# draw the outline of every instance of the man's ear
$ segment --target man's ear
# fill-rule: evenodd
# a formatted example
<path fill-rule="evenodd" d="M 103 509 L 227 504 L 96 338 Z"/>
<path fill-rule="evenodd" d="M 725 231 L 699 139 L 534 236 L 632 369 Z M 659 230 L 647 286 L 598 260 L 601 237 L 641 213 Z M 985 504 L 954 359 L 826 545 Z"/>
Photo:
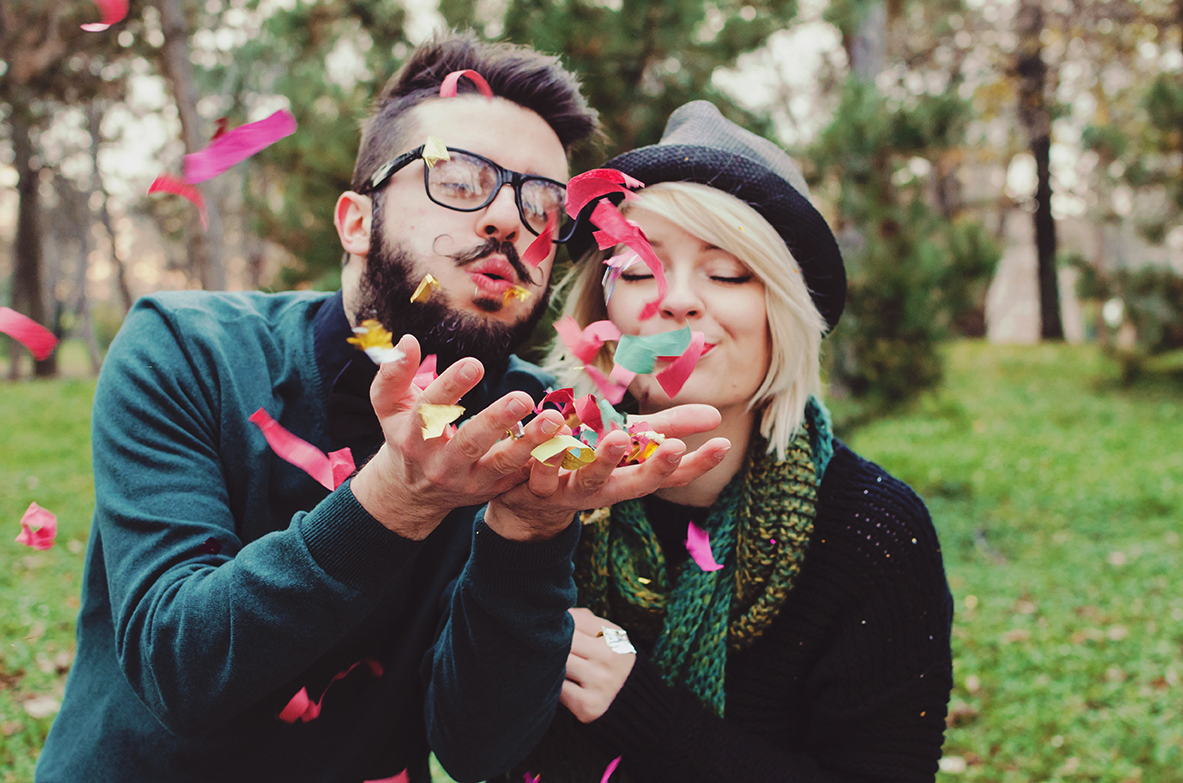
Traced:
<path fill-rule="evenodd" d="M 352 191 L 347 191 L 339 196 L 334 213 L 334 223 L 343 249 L 350 255 L 366 257 L 370 249 L 370 243 L 372 215 L 372 201 L 368 196 L 364 196 Z"/>

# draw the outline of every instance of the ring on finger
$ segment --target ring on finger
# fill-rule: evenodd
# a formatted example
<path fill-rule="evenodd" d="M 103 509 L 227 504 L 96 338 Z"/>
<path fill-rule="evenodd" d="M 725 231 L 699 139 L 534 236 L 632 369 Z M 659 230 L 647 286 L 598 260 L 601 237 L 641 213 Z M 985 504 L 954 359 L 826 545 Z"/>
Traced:
<path fill-rule="evenodd" d="M 627 633 L 621 629 L 610 628 L 606 626 L 602 626 L 601 632 L 609 648 L 614 652 L 620 654 L 635 654 L 636 650 L 629 640 Z"/>

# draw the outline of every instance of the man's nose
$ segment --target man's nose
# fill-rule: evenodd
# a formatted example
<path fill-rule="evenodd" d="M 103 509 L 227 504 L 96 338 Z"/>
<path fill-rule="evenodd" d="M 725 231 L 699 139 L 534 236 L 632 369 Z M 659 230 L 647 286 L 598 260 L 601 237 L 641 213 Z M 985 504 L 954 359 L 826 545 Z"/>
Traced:
<path fill-rule="evenodd" d="M 521 218 L 517 208 L 514 189 L 511 183 L 505 183 L 494 198 L 479 215 L 478 232 L 484 238 L 495 238 L 501 241 L 516 242 L 522 232 Z"/>

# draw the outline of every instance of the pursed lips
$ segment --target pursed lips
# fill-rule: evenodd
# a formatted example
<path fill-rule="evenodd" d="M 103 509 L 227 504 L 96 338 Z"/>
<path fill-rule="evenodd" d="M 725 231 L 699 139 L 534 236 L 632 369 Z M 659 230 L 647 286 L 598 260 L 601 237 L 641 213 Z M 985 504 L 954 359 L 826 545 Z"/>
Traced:
<path fill-rule="evenodd" d="M 480 290 L 499 295 L 517 282 L 517 276 L 511 265 L 505 259 L 496 257 L 487 257 L 468 266 L 465 271 L 473 278 Z"/>

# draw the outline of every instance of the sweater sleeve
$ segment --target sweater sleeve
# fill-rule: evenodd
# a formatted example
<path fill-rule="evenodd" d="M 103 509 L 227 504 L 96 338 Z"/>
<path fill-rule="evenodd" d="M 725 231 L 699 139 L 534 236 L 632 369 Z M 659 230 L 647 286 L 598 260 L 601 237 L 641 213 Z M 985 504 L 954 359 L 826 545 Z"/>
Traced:
<path fill-rule="evenodd" d="M 502 538 L 479 517 L 474 529 L 472 552 L 451 597 L 440 637 L 430 658 L 430 675 L 425 710 L 429 741 L 442 766 L 456 781 L 481 781 L 504 772 L 523 759 L 545 733 L 557 707 L 574 626 L 569 611 L 576 599 L 572 559 L 581 529 L 577 520 L 549 542 L 519 543 Z"/>
<path fill-rule="evenodd" d="M 759 725 L 760 733 L 741 728 L 737 719 L 722 719 L 707 711 L 688 691 L 668 687 L 653 664 L 641 657 L 605 716 L 587 727 L 592 739 L 609 757 L 622 756 L 621 768 L 636 780 L 717 783 L 724 781 L 863 783 L 870 781 L 934 781 L 952 684 L 950 641 L 952 606 L 935 535 L 925 505 L 906 487 L 867 463 L 860 464 L 878 473 L 839 489 L 832 497 L 831 509 L 842 521 L 819 530 L 811 546 L 812 574 L 803 571 L 792 608 L 787 606 L 762 643 L 775 646 L 759 667 L 767 689 L 763 691 L 758 677 L 741 697 L 728 686 L 727 716 L 740 697 L 747 726 Z M 799 674 L 805 683 L 792 703 L 774 703 L 768 694 L 783 694 L 774 681 L 797 676 L 794 649 L 812 639 L 824 639 Z M 765 726 L 793 726 L 786 736 L 772 736 Z"/>
<path fill-rule="evenodd" d="M 270 496 L 265 479 L 251 479 L 252 490 L 241 497 L 243 483 L 229 480 L 237 472 L 266 472 L 260 453 L 249 450 L 244 409 L 239 416 L 243 443 L 228 443 L 220 409 L 243 378 L 217 376 L 208 369 L 216 363 L 191 342 L 179 339 L 176 323 L 159 308 L 142 302 L 129 316 L 105 362 L 94 403 L 93 440 L 96 495 L 96 561 L 105 570 L 118 664 L 132 689 L 159 721 L 176 735 L 194 735 L 223 724 L 305 670 L 370 611 L 384 591 L 397 589 L 421 545 L 392 534 L 363 510 L 346 483 L 304 512 L 277 521 L 266 516 L 281 499 Z M 247 536 L 243 530 L 267 532 Z"/>

